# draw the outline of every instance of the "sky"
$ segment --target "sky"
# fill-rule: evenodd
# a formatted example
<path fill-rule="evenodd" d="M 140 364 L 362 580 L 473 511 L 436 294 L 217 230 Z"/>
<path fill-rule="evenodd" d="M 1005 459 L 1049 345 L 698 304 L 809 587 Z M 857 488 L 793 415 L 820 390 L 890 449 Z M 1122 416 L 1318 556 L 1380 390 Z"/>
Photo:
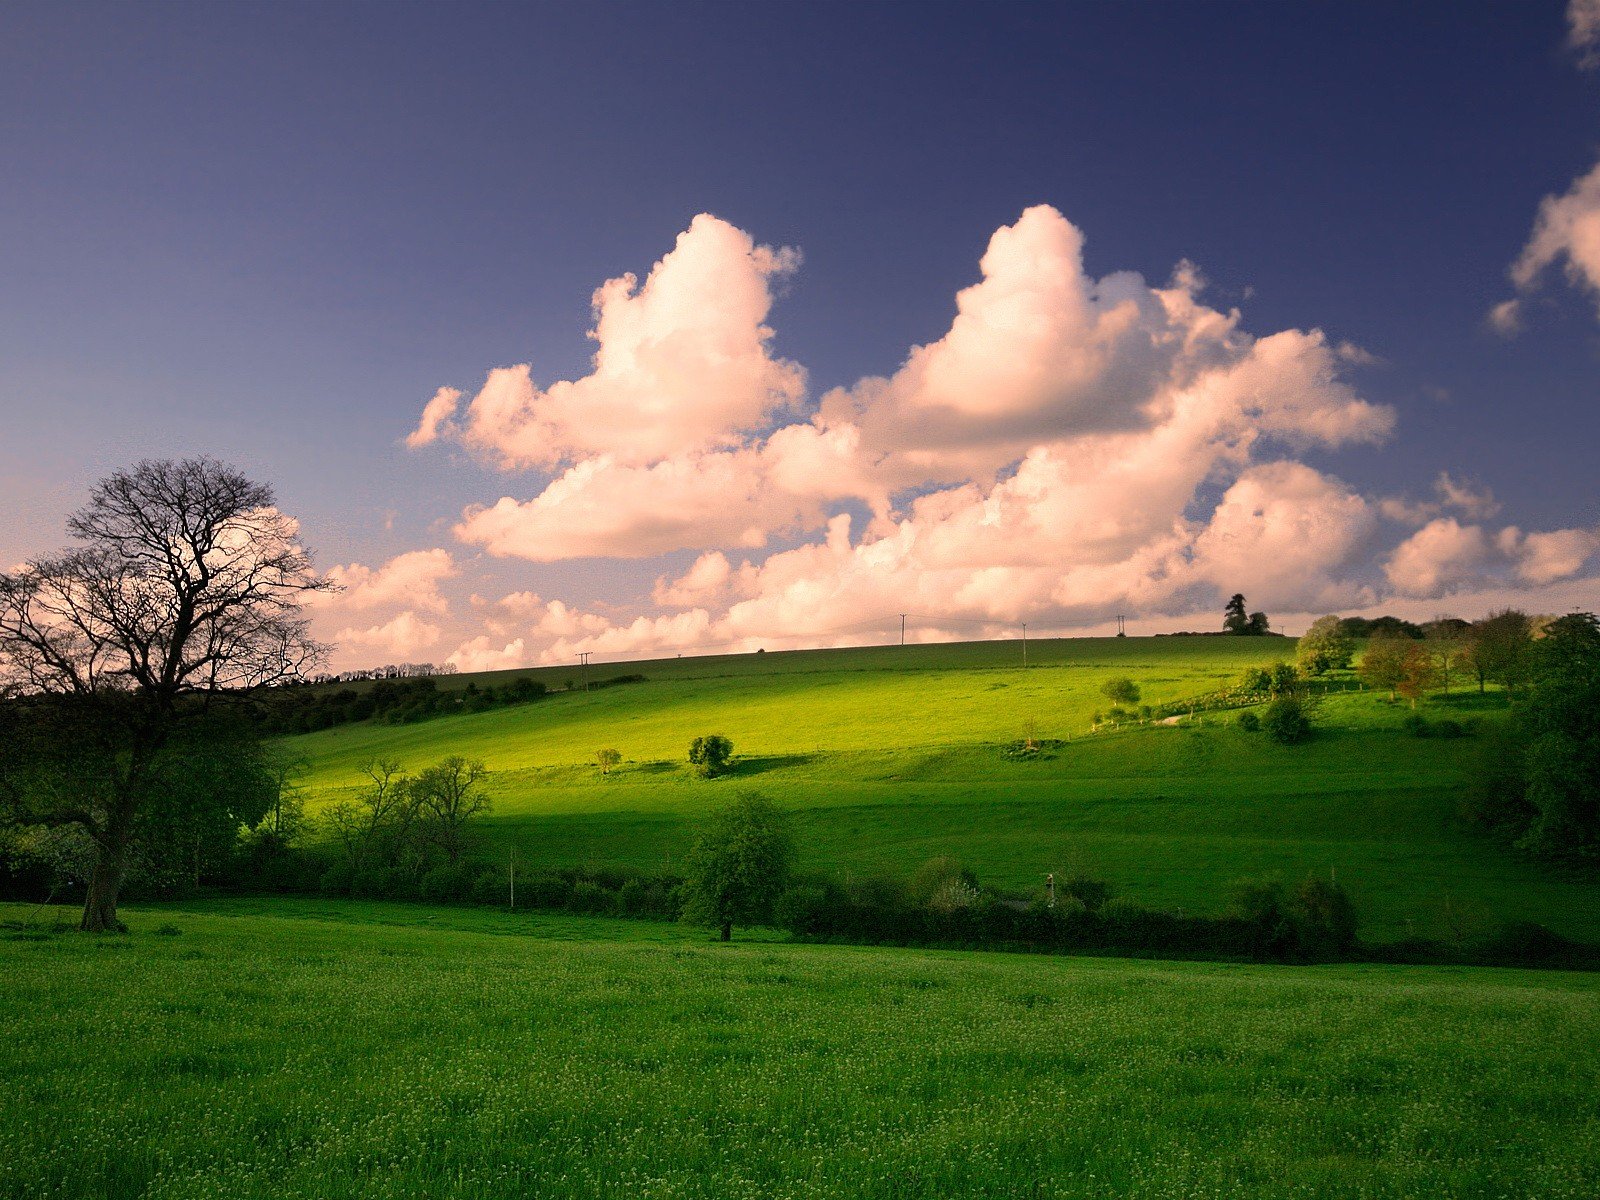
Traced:
<path fill-rule="evenodd" d="M 8 3 L 0 21 L 0 568 L 57 550 L 94 480 L 140 459 L 212 454 L 271 484 L 324 571 L 344 586 L 312 612 L 339 668 L 428 660 L 473 668 L 890 640 L 928 639 L 1106 632 L 1120 613 L 1132 633 L 1218 628 L 1223 600 L 1236 590 L 1290 633 L 1321 612 L 1477 615 L 1507 603 L 1545 612 L 1600 606 L 1600 0 L 1545 4 L 126 4 Z"/>

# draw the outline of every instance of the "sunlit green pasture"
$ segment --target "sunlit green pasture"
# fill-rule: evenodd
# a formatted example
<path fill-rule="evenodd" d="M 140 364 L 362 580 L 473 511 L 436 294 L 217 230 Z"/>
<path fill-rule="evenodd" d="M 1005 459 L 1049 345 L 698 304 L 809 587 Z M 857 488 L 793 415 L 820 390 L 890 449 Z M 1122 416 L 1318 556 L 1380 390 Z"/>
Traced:
<path fill-rule="evenodd" d="M 1334 872 L 1358 897 L 1367 937 L 1471 938 L 1509 919 L 1535 920 L 1580 939 L 1600 939 L 1600 889 L 1518 861 L 1461 821 L 1458 808 L 1476 743 L 1415 739 L 1399 730 L 1406 711 L 1366 692 L 1329 697 L 1315 742 L 1286 748 L 1238 731 L 1225 713 L 1195 723 L 1090 735 L 1093 714 L 1110 707 L 1099 686 L 1115 675 L 1131 676 L 1152 705 L 1193 697 L 1235 680 L 1246 666 L 1293 657 L 1293 643 L 1285 639 L 1134 638 L 1031 641 L 1027 671 L 1013 642 L 688 659 L 590 668 L 597 679 L 638 670 L 647 682 L 555 693 L 533 704 L 398 726 L 364 723 L 285 740 L 285 747 L 308 760 L 312 810 L 360 785 L 362 763 L 387 756 L 414 770 L 452 753 L 482 759 L 491 767 L 496 813 L 484 826 L 484 855 L 517 858 L 525 868 L 575 866 L 670 870 L 683 858 L 697 817 L 740 786 L 757 787 L 796 811 L 801 867 L 839 874 L 908 874 L 930 856 L 954 854 L 986 880 L 1014 890 L 1036 887 L 1046 871 L 1086 869 L 1112 879 L 1126 895 L 1157 907 L 1216 912 L 1238 877 Z M 690 737 L 711 731 L 729 735 L 739 757 L 731 778 L 707 782 L 691 776 L 683 755 Z M 1432 698 L 1424 711 L 1492 721 L 1503 717 L 1503 700 L 1492 694 Z M 1004 748 L 1029 735 L 1052 744 L 1039 759 L 1017 762 Z M 605 778 L 593 764 L 601 747 L 618 748 L 626 761 Z"/>
<path fill-rule="evenodd" d="M 0 1196 L 155 1200 L 378 1197 L 1250 1197 L 1591 1197 L 1600 1193 L 1600 976 L 1479 969 L 1216 965 L 742 943 L 722 947 L 679 927 L 384 905 L 260 901 L 128 910 L 131 937 L 0 933 Z M 0 921 L 20 920 L 21 906 L 0 906 Z"/>

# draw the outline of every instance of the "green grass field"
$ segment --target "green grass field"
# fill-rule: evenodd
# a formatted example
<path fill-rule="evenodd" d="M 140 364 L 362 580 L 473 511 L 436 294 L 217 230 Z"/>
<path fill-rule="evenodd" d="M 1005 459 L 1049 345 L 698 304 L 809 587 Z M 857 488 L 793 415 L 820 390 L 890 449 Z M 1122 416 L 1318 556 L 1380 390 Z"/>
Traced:
<path fill-rule="evenodd" d="M 1470 828 L 1457 815 L 1474 743 L 1412 739 L 1399 730 L 1405 711 L 1363 692 L 1329 698 L 1316 741 L 1288 749 L 1237 731 L 1221 713 L 1198 725 L 1088 734 L 1106 678 L 1130 675 L 1152 705 L 1192 697 L 1235 680 L 1246 666 L 1293 658 L 1294 642 L 1275 638 L 1035 639 L 1024 671 L 1017 641 L 677 659 L 591 668 L 596 679 L 637 670 L 647 682 L 557 693 L 531 705 L 398 726 L 365 723 L 284 740 L 289 752 L 307 759 L 312 811 L 358 786 L 363 762 L 384 755 L 414 771 L 452 753 L 483 759 L 491 769 L 496 812 L 484 825 L 486 856 L 516 855 L 525 867 L 593 866 L 669 871 L 682 859 L 698 817 L 739 786 L 757 787 L 795 811 L 802 867 L 836 873 L 907 875 L 932 855 L 954 854 L 987 881 L 1013 890 L 1037 887 L 1046 871 L 1088 870 L 1111 879 L 1125 895 L 1154 906 L 1203 913 L 1222 908 L 1229 883 L 1244 876 L 1335 872 L 1359 900 L 1367 938 L 1472 938 L 1510 919 L 1535 920 L 1574 938 L 1600 940 L 1600 888 L 1523 863 Z M 690 737 L 711 731 L 729 735 L 740 758 L 729 779 L 693 779 L 683 758 Z M 1504 700 L 1492 694 L 1431 699 L 1426 712 L 1501 719 Z M 1029 733 L 1063 743 L 1037 761 L 1013 761 L 1001 751 Z M 624 754 L 623 768 L 603 778 L 593 764 L 596 750 L 610 746 Z M 549 667 L 531 674 L 558 688 L 576 671 Z"/>
<path fill-rule="evenodd" d="M 162 1200 L 378 1197 L 1163 1197 L 1592 1197 L 1600 1193 L 1600 976 L 1461 968 L 1271 967 L 739 943 L 721 947 L 681 927 L 390 905 L 262 900 L 129 909 L 130 937 L 27 932 L 20 905 L 0 909 L 0 1196 Z"/>

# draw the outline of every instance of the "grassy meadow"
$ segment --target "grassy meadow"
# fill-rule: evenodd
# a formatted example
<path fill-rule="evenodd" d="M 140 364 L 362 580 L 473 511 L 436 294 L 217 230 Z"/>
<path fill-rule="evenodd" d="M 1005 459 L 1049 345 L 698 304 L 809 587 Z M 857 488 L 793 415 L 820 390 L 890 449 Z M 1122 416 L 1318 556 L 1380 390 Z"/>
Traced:
<path fill-rule="evenodd" d="M 1239 877 L 1333 872 L 1357 897 L 1367 938 L 1472 938 L 1512 919 L 1535 920 L 1573 938 L 1600 940 L 1600 889 L 1524 863 L 1486 840 L 1458 816 L 1475 743 L 1408 737 L 1399 726 L 1409 710 L 1366 692 L 1328 697 L 1314 742 L 1286 748 L 1233 728 L 1231 715 L 1090 735 L 1093 714 L 1110 706 L 1098 689 L 1114 675 L 1134 678 L 1149 705 L 1191 698 L 1234 681 L 1246 667 L 1294 657 L 1292 639 L 1210 637 L 1030 640 L 1025 671 L 1018 641 L 688 658 L 590 667 L 594 680 L 637 671 L 646 682 L 556 692 L 533 704 L 401 725 L 362 723 L 283 740 L 310 767 L 306 782 L 312 812 L 359 786 L 361 764 L 381 755 L 416 770 L 451 753 L 484 760 L 496 811 L 483 825 L 486 856 L 515 855 L 524 868 L 582 866 L 672 871 L 688 846 L 696 819 L 740 786 L 756 787 L 795 811 L 802 870 L 907 876 L 932 855 L 953 854 L 988 881 L 1013 890 L 1038 887 L 1045 872 L 1085 870 L 1111 879 L 1125 895 L 1154 907 L 1214 913 Z M 683 757 L 690 737 L 714 731 L 732 738 L 738 757 L 731 776 L 710 782 L 693 778 Z M 1458 691 L 1426 702 L 1424 713 L 1490 722 L 1504 718 L 1504 698 Z M 559 690 L 582 676 L 574 667 L 476 677 L 493 684 L 526 673 Z M 1038 759 L 1014 760 L 1005 749 L 1030 734 L 1051 744 Z M 603 777 L 593 763 L 603 746 L 622 752 L 623 766 Z M 464 688 L 466 676 L 439 683 Z"/>
<path fill-rule="evenodd" d="M 1600 1192 L 1600 976 L 1465 968 L 1263 967 L 709 941 L 681 927 L 398 905 L 260 900 L 130 908 L 131 937 L 92 937 L 23 927 L 23 908 L 0 905 L 0 1196 L 163 1200 L 370 1197 L 1106 1197 L 1592 1197 Z"/>

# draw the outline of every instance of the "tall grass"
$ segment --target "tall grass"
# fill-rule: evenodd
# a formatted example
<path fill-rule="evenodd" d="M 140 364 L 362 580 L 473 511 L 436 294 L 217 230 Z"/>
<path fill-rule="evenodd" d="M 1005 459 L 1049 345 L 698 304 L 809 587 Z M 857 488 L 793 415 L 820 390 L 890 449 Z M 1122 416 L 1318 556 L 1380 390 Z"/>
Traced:
<path fill-rule="evenodd" d="M 614 942 L 610 924 L 443 913 L 435 929 L 395 925 L 423 909 L 296 904 L 279 916 L 133 910 L 131 938 L 9 934 L 0 944 L 0 1196 L 197 1198 L 482 1197 L 1420 1196 L 1581 1198 L 1600 1194 L 1600 1119 L 1593 1106 L 1600 1056 L 1600 979 L 1579 975 L 1427 968 L 1264 968 L 752 944 L 710 945 L 678 929 L 625 925 Z"/>

